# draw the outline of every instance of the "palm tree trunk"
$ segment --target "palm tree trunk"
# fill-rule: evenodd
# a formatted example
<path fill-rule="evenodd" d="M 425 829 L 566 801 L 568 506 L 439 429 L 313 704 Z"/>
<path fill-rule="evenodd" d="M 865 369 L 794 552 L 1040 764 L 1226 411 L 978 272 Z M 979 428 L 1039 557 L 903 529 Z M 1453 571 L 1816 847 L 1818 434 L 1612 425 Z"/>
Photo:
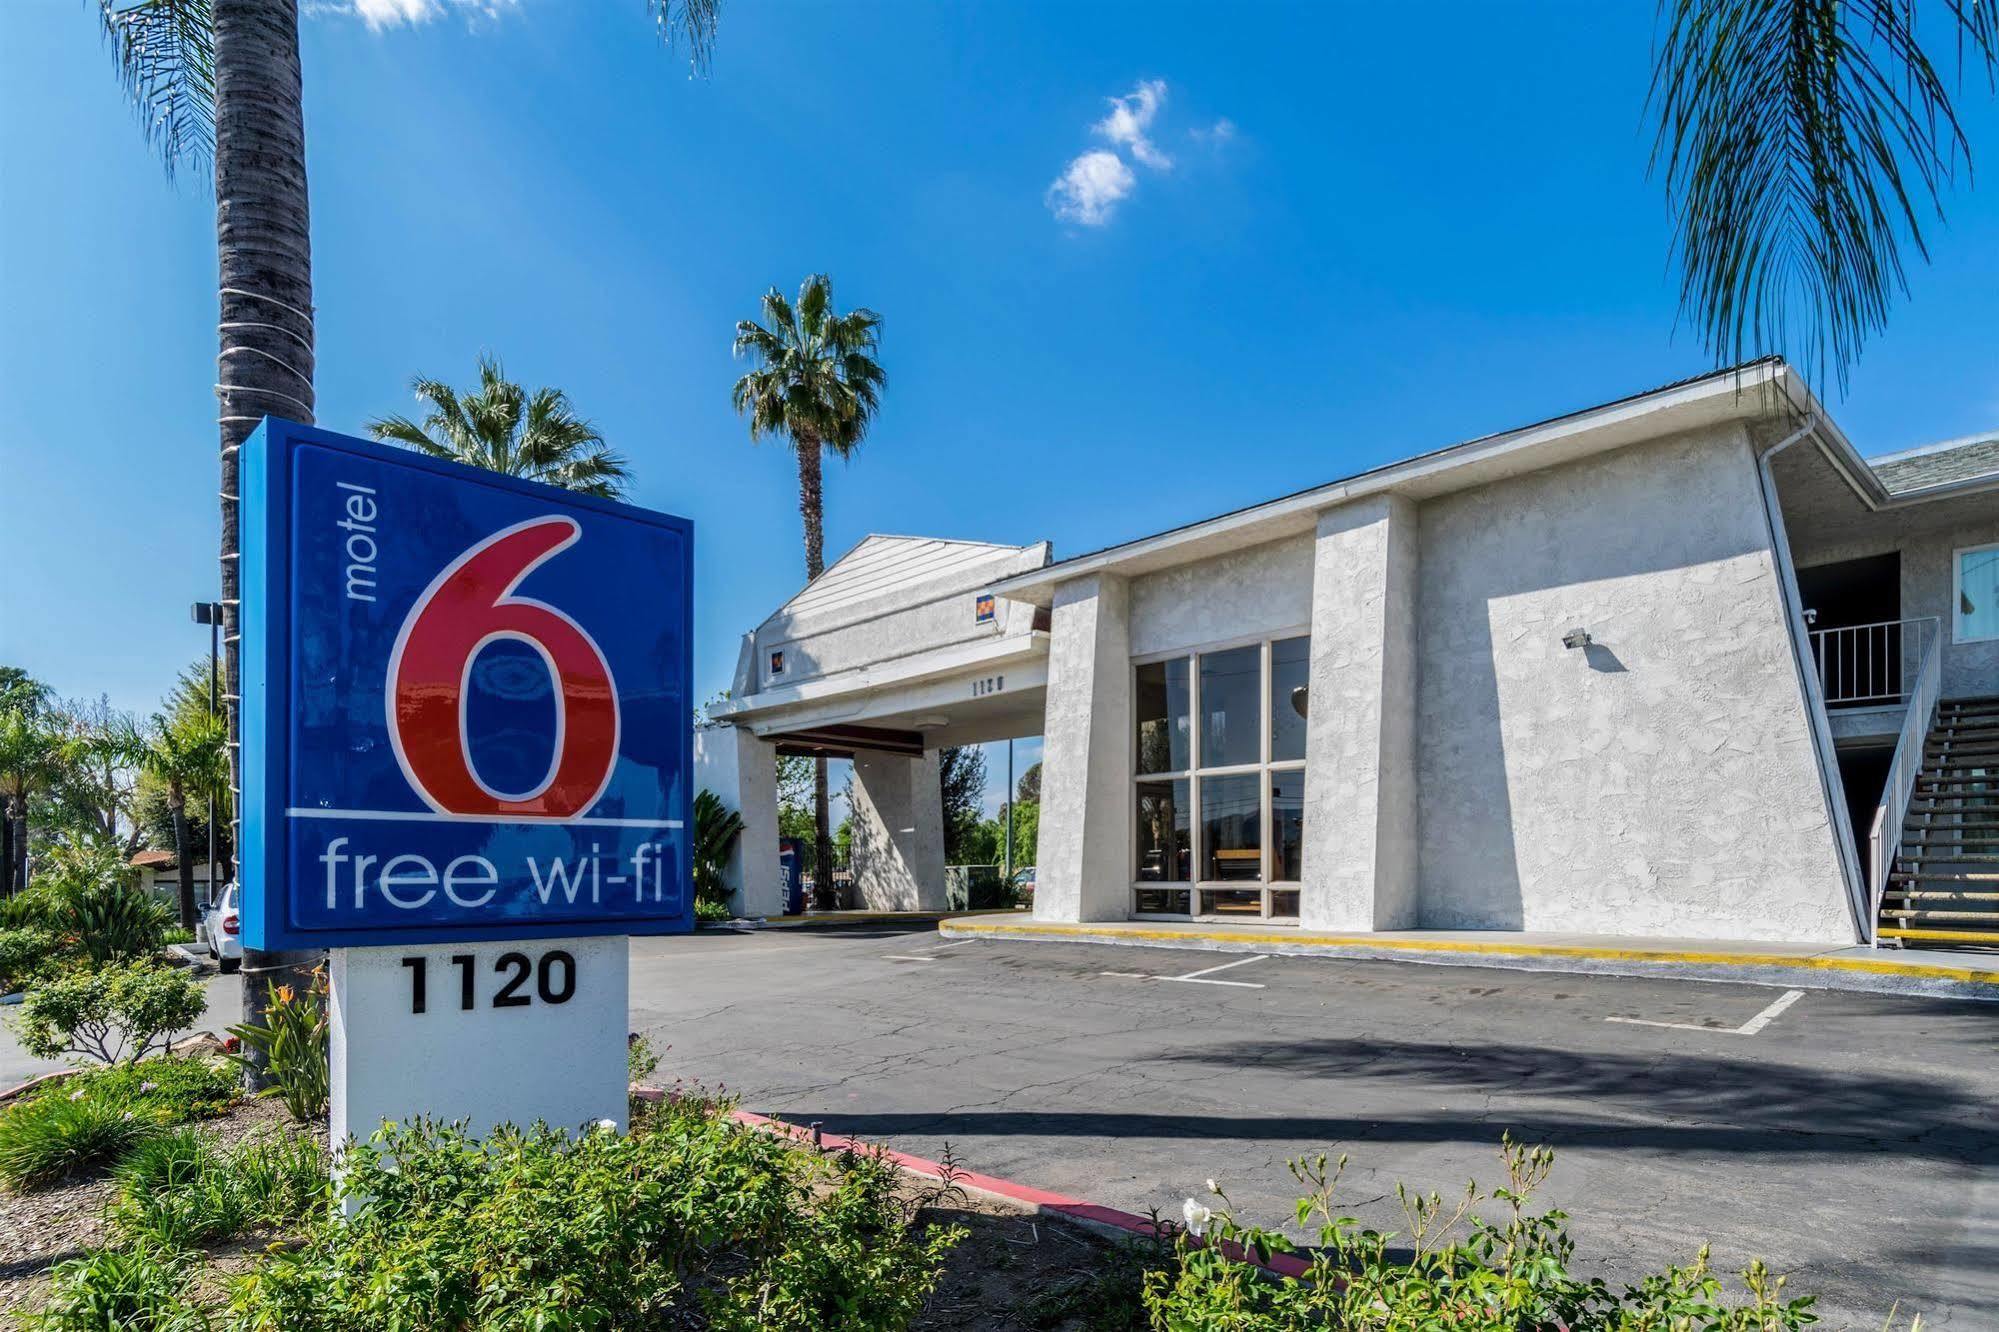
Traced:
<path fill-rule="evenodd" d="M 11 800 L 0 805 L 0 898 L 10 897 L 14 891 L 13 874 L 13 829 Z"/>
<path fill-rule="evenodd" d="M 170 805 L 177 869 L 179 915 L 181 927 L 192 929 L 195 922 L 195 902 L 193 869 L 189 831 L 186 817 L 184 800 L 172 800 Z"/>
<path fill-rule="evenodd" d="M 8 809 L 8 820 L 11 842 L 9 849 L 8 873 L 10 877 L 8 896 L 23 891 L 28 887 L 28 850 L 29 834 L 26 797 L 17 795 L 10 798 Z"/>
<path fill-rule="evenodd" d="M 800 432 L 795 442 L 799 479 L 799 505 L 804 535 L 806 570 L 809 583 L 823 574 L 823 485 L 821 441 L 812 432 Z M 820 756 L 814 758 L 814 869 L 815 897 L 822 909 L 836 904 L 833 882 L 827 758 Z"/>
<path fill-rule="evenodd" d="M 264 416 L 277 414 L 309 425 L 314 420 L 314 359 L 309 219 L 296 0 L 213 0 L 217 229 L 220 287 L 218 386 L 221 457 L 221 559 L 225 687 L 232 789 L 237 794 L 232 842 L 240 846 L 240 691 L 238 529 L 239 447 Z M 303 980 L 317 955 L 246 950 L 241 969 L 245 1021 L 264 1022 L 272 984 Z M 255 1088 L 265 1082 L 260 1067 L 249 1067 L 245 1079 Z"/>

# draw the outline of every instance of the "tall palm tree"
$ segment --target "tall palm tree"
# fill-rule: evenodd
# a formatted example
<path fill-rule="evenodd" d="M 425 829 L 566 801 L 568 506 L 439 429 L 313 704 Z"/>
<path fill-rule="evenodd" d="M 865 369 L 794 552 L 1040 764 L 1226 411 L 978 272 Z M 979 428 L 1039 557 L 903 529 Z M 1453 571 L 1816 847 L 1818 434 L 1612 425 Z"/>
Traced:
<path fill-rule="evenodd" d="M 265 415 L 286 416 L 308 425 L 314 421 L 315 350 L 297 0 L 97 0 L 98 18 L 147 142 L 157 150 L 168 174 L 213 162 L 217 221 L 219 318 L 220 556 L 228 749 L 232 791 L 238 787 L 239 677 L 238 463 L 241 444 Z M 684 39 L 697 74 L 708 66 L 721 0 L 646 0 L 663 40 Z M 268 988 L 290 970 L 302 986 L 312 954 L 266 954 L 246 949 L 242 971 L 245 1018 L 257 1022 L 268 1008 Z"/>
<path fill-rule="evenodd" d="M 165 787 L 172 824 L 177 865 L 180 925 L 192 929 L 196 912 L 193 873 L 193 849 L 189 835 L 188 800 L 204 798 L 229 784 L 226 725 L 217 717 L 199 716 L 174 720 L 163 715 L 156 718 L 139 756 L 142 767 Z"/>
<path fill-rule="evenodd" d="M 479 361 L 480 389 L 463 397 L 441 382 L 418 377 L 411 382 L 414 393 L 430 408 L 421 424 L 399 415 L 371 420 L 366 427 L 376 439 L 401 444 L 426 454 L 611 500 L 622 496 L 629 473 L 626 461 L 607 447 L 591 423 L 575 415 L 564 392 L 544 387 L 530 394 L 506 378 L 499 360 L 483 354 Z"/>
<path fill-rule="evenodd" d="M 1972 155 L 1946 82 L 1927 53 L 1925 42 L 1955 45 L 1961 73 L 1999 74 L 1999 7 L 1990 0 L 1947 0 L 1931 7 L 1906 0 L 1660 0 L 1666 33 L 1656 52 L 1653 101 L 1660 117 L 1653 158 L 1675 207 L 1682 304 L 1717 360 L 1738 362 L 1767 351 L 1785 352 L 1815 376 L 1829 368 L 1842 384 L 1868 337 L 1882 329 L 1895 294 L 1906 291 L 1903 243 L 1926 260 L 1925 215 L 1942 220 L 1941 191 L 1961 161 L 1968 174 Z"/>
<path fill-rule="evenodd" d="M 64 775 L 66 737 L 57 721 L 38 706 L 15 704 L 0 710 L 0 801 L 4 801 L 4 816 L 10 831 L 9 852 L 0 868 L 0 896 L 10 896 L 27 885 L 28 818 L 30 801 L 53 786 Z"/>
<path fill-rule="evenodd" d="M 796 456 L 808 582 L 824 572 L 822 450 L 848 460 L 860 444 L 876 412 L 886 377 L 878 359 L 881 316 L 862 307 L 842 315 L 834 311 L 829 277 L 821 274 L 806 278 L 795 306 L 774 286 L 761 299 L 762 322 L 738 321 L 733 346 L 735 356 L 750 358 L 754 367 L 735 382 L 731 399 L 736 410 L 747 417 L 752 441 L 773 435 L 783 438 Z M 821 895 L 831 883 L 832 850 L 826 758 L 814 760 L 815 881 Z"/>

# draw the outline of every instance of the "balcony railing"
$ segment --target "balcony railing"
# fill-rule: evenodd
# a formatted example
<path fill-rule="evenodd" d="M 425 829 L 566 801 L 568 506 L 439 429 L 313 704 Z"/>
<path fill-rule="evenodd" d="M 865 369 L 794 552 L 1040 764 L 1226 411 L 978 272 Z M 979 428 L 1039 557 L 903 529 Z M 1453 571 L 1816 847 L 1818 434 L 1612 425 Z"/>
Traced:
<path fill-rule="evenodd" d="M 1935 632 L 1938 622 L 1934 617 L 1881 622 L 1810 631 L 1809 639 L 1825 705 L 1829 707 L 1884 706 L 1904 702 L 1910 697 L 1907 686 L 1928 645 L 1927 636 Z"/>

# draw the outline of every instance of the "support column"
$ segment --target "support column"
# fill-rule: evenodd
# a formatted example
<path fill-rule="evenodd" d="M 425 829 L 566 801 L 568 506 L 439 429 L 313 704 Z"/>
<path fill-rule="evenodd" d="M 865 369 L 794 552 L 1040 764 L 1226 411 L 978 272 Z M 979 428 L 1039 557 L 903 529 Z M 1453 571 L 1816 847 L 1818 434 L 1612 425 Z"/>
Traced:
<path fill-rule="evenodd" d="M 1130 914 L 1132 837 L 1132 714 L 1128 589 L 1125 579 L 1093 574 L 1057 586 L 1052 614 L 1043 757 L 1042 805 L 1034 912 L 1036 919 L 1068 922 L 1124 919 Z"/>
<path fill-rule="evenodd" d="M 861 907 L 879 911 L 942 910 L 947 906 L 942 827 L 942 804 L 938 752 L 930 749 L 920 759 L 859 749 L 853 756 L 851 869 Z"/>
<path fill-rule="evenodd" d="M 778 816 L 775 747 L 743 727 L 715 724 L 695 729 L 695 788 L 709 790 L 743 818 L 744 827 L 730 853 L 724 876 L 731 893 L 731 908 L 738 916 L 751 918 L 782 915 L 784 905 L 782 876 L 778 848 Z"/>
<path fill-rule="evenodd" d="M 1405 497 L 1389 495 L 1369 498 L 1321 513 L 1318 519 L 1314 571 L 1301 918 L 1303 928 L 1361 931 L 1413 928 L 1417 922 L 1418 865 L 1416 755 L 1417 506 Z"/>

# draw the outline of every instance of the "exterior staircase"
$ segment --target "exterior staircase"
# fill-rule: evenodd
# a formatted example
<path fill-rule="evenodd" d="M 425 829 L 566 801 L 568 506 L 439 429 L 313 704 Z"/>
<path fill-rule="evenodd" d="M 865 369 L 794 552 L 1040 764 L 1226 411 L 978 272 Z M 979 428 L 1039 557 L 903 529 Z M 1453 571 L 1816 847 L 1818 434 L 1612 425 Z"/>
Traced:
<path fill-rule="evenodd" d="M 1922 764 L 1903 826 L 1900 849 L 1882 892 L 1878 938 L 1918 946 L 1999 946 L 1999 697 L 1942 699 L 1924 745 Z"/>

